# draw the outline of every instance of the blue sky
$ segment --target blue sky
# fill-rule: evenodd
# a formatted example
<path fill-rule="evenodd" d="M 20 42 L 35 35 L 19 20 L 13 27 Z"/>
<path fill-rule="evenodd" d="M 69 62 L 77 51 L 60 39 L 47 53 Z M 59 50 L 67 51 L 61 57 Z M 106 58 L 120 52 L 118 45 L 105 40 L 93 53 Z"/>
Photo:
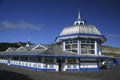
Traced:
<path fill-rule="evenodd" d="M 53 43 L 56 37 L 59 36 L 60 33 L 64 27 L 73 25 L 74 21 L 77 20 L 77 14 L 78 9 L 80 9 L 81 17 L 82 19 L 86 20 L 87 24 L 86 22 L 87 25 L 92 25 L 96 26 L 107 39 L 107 41 L 103 44 L 105 45 L 109 45 L 115 47 L 120 47 L 120 1 L 118 0 L 0 0 L 0 42 L 20 42 L 18 41 L 26 42 L 29 37 L 31 41 L 31 42 L 36 43 Z"/>

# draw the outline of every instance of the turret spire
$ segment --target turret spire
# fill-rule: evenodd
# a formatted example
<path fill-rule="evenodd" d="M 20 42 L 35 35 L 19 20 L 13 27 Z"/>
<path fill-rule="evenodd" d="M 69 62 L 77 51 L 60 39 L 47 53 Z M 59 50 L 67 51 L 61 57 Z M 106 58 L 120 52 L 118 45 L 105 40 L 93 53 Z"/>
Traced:
<path fill-rule="evenodd" d="M 78 20 L 80 20 L 81 19 L 80 14 L 80 10 L 78 8 Z"/>
<path fill-rule="evenodd" d="M 84 20 L 81 20 L 80 11 L 78 8 L 78 17 L 77 21 L 74 22 L 74 25 L 84 25 L 85 24 Z"/>

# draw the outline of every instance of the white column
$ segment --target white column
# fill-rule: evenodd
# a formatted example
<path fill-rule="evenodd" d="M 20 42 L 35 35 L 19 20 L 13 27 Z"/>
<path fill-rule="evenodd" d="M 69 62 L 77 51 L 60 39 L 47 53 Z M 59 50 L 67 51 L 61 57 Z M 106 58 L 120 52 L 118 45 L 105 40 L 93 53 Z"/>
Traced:
<path fill-rule="evenodd" d="M 65 40 L 63 43 L 63 51 L 65 51 Z"/>
<path fill-rule="evenodd" d="M 97 41 L 95 41 L 95 55 L 97 55 Z"/>
<path fill-rule="evenodd" d="M 79 38 L 78 43 L 78 54 L 81 54 L 81 42 Z"/>
<path fill-rule="evenodd" d="M 78 47 L 78 54 L 80 54 L 80 41 L 79 40 L 77 41 Z"/>
<path fill-rule="evenodd" d="M 101 46 L 100 44 L 99 47 L 99 55 L 101 55 L 101 50 L 102 52 Z"/>

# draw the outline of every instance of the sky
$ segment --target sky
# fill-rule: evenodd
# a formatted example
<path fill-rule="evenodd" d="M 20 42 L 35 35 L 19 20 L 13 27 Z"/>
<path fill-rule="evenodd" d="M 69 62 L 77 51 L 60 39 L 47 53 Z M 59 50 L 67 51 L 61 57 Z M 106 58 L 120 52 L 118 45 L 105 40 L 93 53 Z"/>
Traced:
<path fill-rule="evenodd" d="M 86 25 L 92 25 L 96 26 L 107 39 L 107 41 L 102 45 L 107 45 L 115 47 L 120 47 L 120 1 L 118 0 L 0 0 L 0 42 L 25 42 L 29 39 L 28 38 L 30 39 L 32 43 L 39 44 L 44 44 L 53 43 L 55 42 L 55 38 L 59 35 L 63 28 L 69 26 L 73 25 L 74 21 L 77 21 L 78 9 L 80 9 L 80 12 L 81 18 L 87 22 Z"/>

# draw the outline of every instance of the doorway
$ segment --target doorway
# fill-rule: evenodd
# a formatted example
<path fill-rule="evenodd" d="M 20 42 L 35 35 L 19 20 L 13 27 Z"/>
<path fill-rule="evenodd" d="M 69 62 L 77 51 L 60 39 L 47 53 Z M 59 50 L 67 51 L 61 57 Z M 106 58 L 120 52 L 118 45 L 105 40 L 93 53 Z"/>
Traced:
<path fill-rule="evenodd" d="M 63 58 L 57 58 L 58 67 L 58 71 L 63 71 L 65 62 L 65 59 Z"/>

